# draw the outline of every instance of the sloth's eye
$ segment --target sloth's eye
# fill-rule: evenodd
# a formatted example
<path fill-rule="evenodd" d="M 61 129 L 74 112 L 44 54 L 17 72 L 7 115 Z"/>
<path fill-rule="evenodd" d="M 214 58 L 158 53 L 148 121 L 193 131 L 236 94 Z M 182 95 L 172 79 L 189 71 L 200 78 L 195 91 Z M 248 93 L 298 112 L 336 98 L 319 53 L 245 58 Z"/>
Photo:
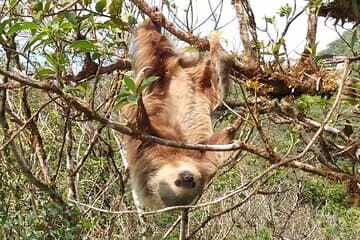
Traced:
<path fill-rule="evenodd" d="M 176 187 L 177 186 L 180 186 L 181 182 L 181 181 L 177 179 L 175 182 Z"/>

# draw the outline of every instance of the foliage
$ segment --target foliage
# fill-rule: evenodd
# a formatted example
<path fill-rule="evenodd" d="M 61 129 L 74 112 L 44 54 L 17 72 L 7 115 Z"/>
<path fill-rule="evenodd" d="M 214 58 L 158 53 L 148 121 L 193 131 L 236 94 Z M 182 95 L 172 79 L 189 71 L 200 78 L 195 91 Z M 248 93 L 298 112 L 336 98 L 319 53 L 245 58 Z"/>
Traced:
<path fill-rule="evenodd" d="M 119 123 L 118 114 L 124 104 L 138 104 L 142 95 L 159 78 L 151 75 L 137 86 L 128 61 L 131 50 L 131 37 L 136 24 L 143 21 L 144 13 L 133 4 L 140 1 L 113 0 L 51 1 L 0 1 L 0 239 L 139 239 L 143 237 L 159 240 L 179 217 L 179 211 L 145 215 L 146 227 L 136 213 L 120 212 L 135 209 L 128 173 L 123 162 L 122 143 L 113 125 L 126 126 L 124 122 Z M 258 52 L 261 65 L 254 71 L 247 69 L 242 72 L 234 66 L 230 96 L 215 112 L 213 119 L 217 130 L 226 126 L 240 116 L 244 120 L 236 138 L 251 147 L 239 149 L 231 160 L 219 171 L 198 202 L 204 204 L 231 194 L 219 202 L 190 211 L 190 231 L 196 239 L 356 239 L 360 234 L 360 209 L 350 204 L 348 178 L 359 175 L 359 162 L 354 156 L 354 147 L 359 140 L 358 107 L 359 81 L 353 78 L 354 84 L 345 86 L 345 90 L 351 92 L 337 103 L 327 126 L 339 131 L 336 135 L 326 129 L 304 155 L 282 166 L 271 169 L 277 163 L 276 155 L 286 160 L 300 155 L 319 127 L 308 123 L 312 121 L 320 124 L 336 102 L 334 92 L 324 95 L 316 90 L 309 93 L 297 91 L 295 85 L 287 86 L 280 83 L 291 73 L 300 74 L 296 80 L 299 86 L 310 86 L 313 79 L 324 81 L 330 78 L 340 82 L 341 69 L 324 73 L 317 60 L 310 68 L 293 69 L 288 58 L 285 37 L 287 31 L 277 29 L 276 21 L 284 21 L 289 28 L 300 10 L 286 4 L 264 18 L 270 41 L 265 41 L 251 36 L 252 45 Z M 180 1 L 161 1 L 165 17 L 173 22 L 167 27 L 177 27 L 195 39 L 199 29 L 206 29 L 209 18 L 216 31 L 221 30 L 220 22 L 226 1 L 208 1 L 212 11 L 206 21 L 194 21 L 196 1 L 190 1 L 186 8 L 181 7 Z M 360 51 L 359 37 L 360 31 L 358 27 L 342 35 L 348 44 L 339 39 L 330 44 L 327 50 L 317 53 L 316 42 L 306 48 L 313 60 L 326 53 L 356 57 Z M 269 82 L 291 93 L 287 96 L 276 99 L 261 92 Z M 253 27 L 249 4 L 244 13 L 250 32 Z M 180 231 L 176 226 L 166 239 L 177 239 Z M 357 61 L 352 64 L 353 73 L 360 68 Z M 332 175 L 323 174 L 321 170 L 328 170 Z M 332 181 L 338 175 L 346 178 Z M 271 35 L 270 29 L 275 29 L 277 34 Z M 301 168 L 302 163 L 312 170 Z M 300 62 L 297 66 L 309 66 Z"/>

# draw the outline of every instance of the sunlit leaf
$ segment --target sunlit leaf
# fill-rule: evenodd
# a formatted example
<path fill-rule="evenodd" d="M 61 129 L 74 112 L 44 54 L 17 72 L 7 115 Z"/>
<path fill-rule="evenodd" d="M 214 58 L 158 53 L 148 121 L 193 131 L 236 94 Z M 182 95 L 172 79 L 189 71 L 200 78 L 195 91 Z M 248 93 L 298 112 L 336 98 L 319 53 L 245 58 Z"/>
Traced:
<path fill-rule="evenodd" d="M 10 3 L 10 8 L 12 8 L 19 2 L 16 0 L 11 0 Z"/>
<path fill-rule="evenodd" d="M 53 3 L 49 0 L 47 1 L 46 2 L 46 3 L 44 7 L 45 14 L 46 13 L 48 13 L 51 7 L 51 3 Z"/>
<path fill-rule="evenodd" d="M 47 34 L 46 32 L 41 32 L 38 34 L 36 34 L 32 36 L 32 37 L 27 43 L 24 48 L 24 51 L 26 51 L 30 49 L 36 42 L 41 40 L 48 35 Z"/>
<path fill-rule="evenodd" d="M 86 92 L 87 88 L 84 84 L 80 84 L 74 87 L 72 86 L 66 86 L 63 88 L 63 92 L 68 93 L 75 91 L 81 92 L 84 93 Z"/>
<path fill-rule="evenodd" d="M 123 79 L 125 86 L 134 93 L 136 93 L 136 86 L 134 80 L 130 77 L 126 75 L 125 75 Z"/>
<path fill-rule="evenodd" d="M 275 44 L 277 45 L 273 46 L 272 51 L 273 54 L 279 53 L 278 52 L 281 46 L 280 44 Z"/>
<path fill-rule="evenodd" d="M 51 66 L 55 69 L 56 69 L 57 65 L 56 55 L 55 53 L 51 53 L 46 55 L 46 59 L 47 61 L 50 65 Z"/>
<path fill-rule="evenodd" d="M 41 27 L 37 24 L 33 22 L 20 22 L 15 24 L 9 29 L 9 30 L 7 34 L 10 35 L 11 35 L 19 31 L 26 30 L 34 30 L 39 28 Z"/>
<path fill-rule="evenodd" d="M 52 77 L 55 73 L 54 69 L 48 67 L 45 67 L 41 68 L 36 72 L 35 77 L 40 79 L 41 80 L 50 79 L 48 78 Z"/>
<path fill-rule="evenodd" d="M 124 0 L 112 0 L 109 6 L 109 12 L 111 16 L 117 16 L 121 14 L 122 7 L 123 1 Z"/>
<path fill-rule="evenodd" d="M 292 9 L 289 4 L 284 5 L 286 6 L 281 6 L 281 7 L 278 12 L 278 13 L 280 17 L 284 17 L 284 16 L 288 17 L 292 11 Z"/>
<path fill-rule="evenodd" d="M 275 19 L 274 15 L 273 17 L 266 17 L 265 15 L 264 19 L 267 23 L 271 23 L 271 25 L 274 21 L 274 17 Z"/>
<path fill-rule="evenodd" d="M 128 92 L 119 92 L 121 93 L 117 94 L 115 98 L 118 99 L 122 99 L 129 96 L 131 94 Z"/>
<path fill-rule="evenodd" d="M 97 47 L 96 45 L 87 40 L 76 40 L 78 41 L 74 41 L 71 45 L 70 43 L 70 47 L 78 50 L 83 52 L 87 52 L 95 50 Z"/>
<path fill-rule="evenodd" d="M 141 93 L 151 84 L 157 80 L 158 79 L 160 78 L 157 76 L 151 76 L 146 79 L 144 81 L 140 87 L 139 88 L 138 92 Z"/>
<path fill-rule="evenodd" d="M 70 22 L 64 22 L 66 23 L 62 23 L 60 26 L 60 28 L 65 29 L 72 29 L 73 28 L 73 24 Z"/>
<path fill-rule="evenodd" d="M 254 81 L 248 80 L 250 81 L 246 81 L 246 84 L 248 88 L 257 89 L 258 89 L 260 85 L 258 81 Z"/>

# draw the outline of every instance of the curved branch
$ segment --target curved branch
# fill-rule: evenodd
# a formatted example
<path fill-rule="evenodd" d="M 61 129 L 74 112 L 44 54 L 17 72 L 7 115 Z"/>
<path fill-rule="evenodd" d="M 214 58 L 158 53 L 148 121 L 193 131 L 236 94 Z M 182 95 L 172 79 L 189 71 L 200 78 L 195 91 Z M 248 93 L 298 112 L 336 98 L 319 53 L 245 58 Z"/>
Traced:
<path fill-rule="evenodd" d="M 194 46 L 195 46 L 201 50 L 209 50 L 210 48 L 210 44 L 208 39 L 206 38 L 200 38 L 196 37 L 189 33 L 187 33 L 177 29 L 176 28 L 173 23 L 170 22 L 166 20 L 165 16 L 148 5 L 145 1 L 141 0 L 132 0 L 133 4 L 135 5 L 143 12 L 151 18 L 151 20 L 165 28 L 167 30 L 181 40 L 186 42 Z"/>

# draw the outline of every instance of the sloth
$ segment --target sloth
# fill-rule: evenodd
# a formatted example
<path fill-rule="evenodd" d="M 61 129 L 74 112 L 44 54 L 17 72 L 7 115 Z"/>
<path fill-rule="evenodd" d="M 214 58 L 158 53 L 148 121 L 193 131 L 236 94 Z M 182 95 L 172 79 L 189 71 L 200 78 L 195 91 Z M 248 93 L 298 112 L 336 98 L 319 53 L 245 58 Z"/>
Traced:
<path fill-rule="evenodd" d="M 211 114 L 227 93 L 229 84 L 228 75 L 233 63 L 233 58 L 221 47 L 218 36 L 210 37 L 210 52 L 202 55 L 196 51 L 178 52 L 168 38 L 161 33 L 160 28 L 157 24 L 149 20 L 138 27 L 135 33 L 133 59 L 133 65 L 137 86 L 141 85 L 142 81 L 150 76 L 155 76 L 159 78 L 146 88 L 137 104 L 127 104 L 121 108 L 121 120 L 125 121 L 131 127 L 144 133 L 165 139 L 194 144 L 223 144 L 231 142 L 239 125 L 238 121 L 214 134 L 212 125 Z M 214 175 L 225 159 L 229 156 L 229 152 L 217 152 L 183 149 L 157 144 L 147 140 L 139 140 L 131 136 L 123 135 L 121 137 L 130 175 L 135 200 L 139 201 L 140 207 L 149 207 L 155 209 L 171 206 L 186 205 L 192 204 L 201 194 L 204 187 Z"/>

